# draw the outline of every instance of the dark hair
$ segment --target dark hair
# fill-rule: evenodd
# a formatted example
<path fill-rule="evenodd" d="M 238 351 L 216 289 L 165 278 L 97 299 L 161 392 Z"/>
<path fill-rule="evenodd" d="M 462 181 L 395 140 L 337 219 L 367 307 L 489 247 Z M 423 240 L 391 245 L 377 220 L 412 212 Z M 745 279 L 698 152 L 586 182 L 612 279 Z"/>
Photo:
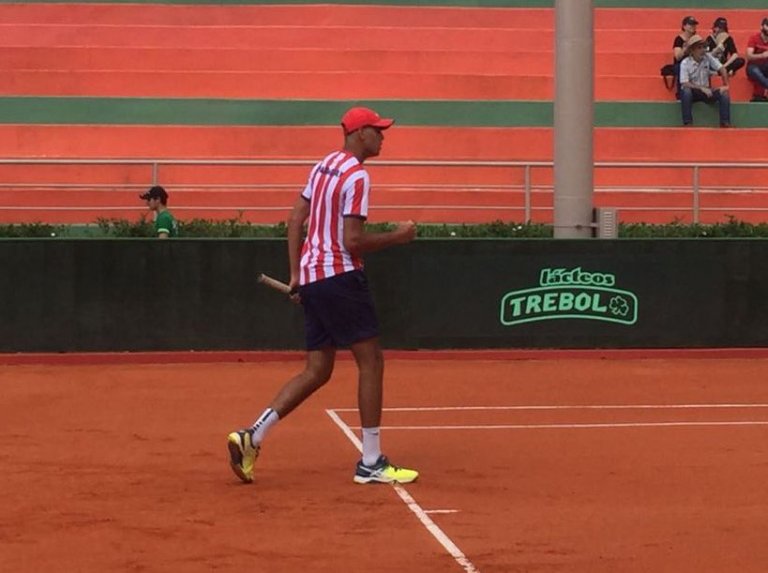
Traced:
<path fill-rule="evenodd" d="M 718 17 L 714 22 L 712 26 L 714 28 L 720 28 L 727 32 L 728 30 L 728 23 L 726 18 L 722 17 Z"/>
<path fill-rule="evenodd" d="M 145 193 L 139 196 L 142 200 L 159 199 L 163 205 L 167 205 L 168 194 L 162 186 L 157 185 L 152 187 Z"/>
<path fill-rule="evenodd" d="M 699 22 L 692 16 L 687 16 L 682 19 L 681 25 L 681 29 L 684 29 L 686 25 L 698 25 Z"/>

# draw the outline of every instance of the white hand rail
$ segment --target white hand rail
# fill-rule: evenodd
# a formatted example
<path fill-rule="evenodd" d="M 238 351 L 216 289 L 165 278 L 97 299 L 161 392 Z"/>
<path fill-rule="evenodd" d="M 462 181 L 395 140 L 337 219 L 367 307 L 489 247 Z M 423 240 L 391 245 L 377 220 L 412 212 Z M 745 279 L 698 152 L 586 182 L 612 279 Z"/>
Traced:
<path fill-rule="evenodd" d="M 180 184 L 162 180 L 164 168 L 175 166 L 230 166 L 257 167 L 310 166 L 315 163 L 315 159 L 187 159 L 127 158 L 0 158 L 0 191 L 13 189 L 28 190 L 42 189 L 56 191 L 86 189 L 90 191 L 109 190 L 140 190 L 151 184 L 164 184 L 170 189 L 183 189 L 188 191 L 241 190 L 297 190 L 303 185 L 303 181 L 275 183 L 255 180 L 253 184 L 238 184 L 206 183 Z M 442 192 L 475 190 L 490 193 L 523 192 L 523 210 L 526 222 L 532 220 L 533 212 L 552 210 L 546 206 L 534 206 L 533 195 L 553 192 L 551 183 L 539 184 L 534 182 L 533 175 L 536 170 L 552 170 L 555 164 L 551 161 L 447 160 L 373 160 L 367 164 L 374 168 L 403 167 L 415 168 L 412 180 L 376 186 L 397 190 L 441 191 Z M 763 170 L 768 168 L 768 162 L 645 162 L 633 161 L 611 162 L 601 161 L 594 163 L 595 170 L 624 169 L 679 169 L 691 172 L 691 187 L 647 184 L 640 186 L 596 186 L 595 192 L 662 194 L 672 192 L 691 193 L 690 212 L 694 222 L 699 222 L 702 211 L 726 209 L 722 207 L 703 207 L 700 200 L 703 193 L 747 193 L 755 195 L 768 194 L 768 185 L 747 187 L 735 185 L 728 186 L 726 190 L 712 186 L 703 189 L 700 174 L 704 170 Z M 24 166 L 62 165 L 75 166 L 144 166 L 148 168 L 147 181 L 143 183 L 131 183 L 45 182 L 15 181 L 2 174 L 2 166 Z M 419 182 L 418 167 L 455 168 L 490 168 L 522 170 L 522 183 L 498 184 L 462 182 L 454 185 L 426 184 Z M 476 210 L 484 208 L 502 211 L 516 208 L 500 205 L 454 205 L 436 203 L 415 205 L 387 205 L 378 207 L 395 210 L 412 208 L 453 210 L 458 209 Z M 679 208 L 649 205 L 634 205 L 618 209 L 636 211 L 679 211 Z M 63 206 L 37 207 L 29 205 L 29 211 L 52 210 L 88 210 L 94 207 L 69 207 Z M 733 210 L 741 212 L 765 211 L 768 219 L 768 199 L 765 206 L 734 206 Z M 282 207 L 247 205 L 236 209 L 268 211 L 282 210 Z M 234 207 L 186 207 L 177 205 L 181 210 L 232 210 Z M 99 209 L 134 211 L 136 206 L 108 206 Z M 0 211 L 25 210 L 24 205 L 0 206 Z"/>

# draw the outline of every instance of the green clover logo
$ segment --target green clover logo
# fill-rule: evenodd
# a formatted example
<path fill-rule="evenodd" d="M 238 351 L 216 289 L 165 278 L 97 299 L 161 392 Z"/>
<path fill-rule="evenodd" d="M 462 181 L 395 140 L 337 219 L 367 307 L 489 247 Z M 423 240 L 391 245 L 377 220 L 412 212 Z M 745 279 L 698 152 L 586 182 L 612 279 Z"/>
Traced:
<path fill-rule="evenodd" d="M 609 311 L 615 316 L 620 316 L 625 317 L 629 312 L 629 304 L 625 298 L 621 296 L 617 295 L 610 299 L 609 304 Z"/>

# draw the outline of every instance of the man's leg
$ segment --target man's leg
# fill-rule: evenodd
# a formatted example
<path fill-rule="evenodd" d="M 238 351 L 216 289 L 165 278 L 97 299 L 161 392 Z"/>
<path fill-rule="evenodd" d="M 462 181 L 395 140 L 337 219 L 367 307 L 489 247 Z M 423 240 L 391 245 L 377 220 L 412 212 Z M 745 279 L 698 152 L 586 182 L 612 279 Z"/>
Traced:
<path fill-rule="evenodd" d="M 350 348 L 355 358 L 359 370 L 358 391 L 358 405 L 361 422 L 363 447 L 362 458 L 357 466 L 354 481 L 358 483 L 409 483 L 418 478 L 418 471 L 393 466 L 381 452 L 380 441 L 380 430 L 383 393 L 383 383 L 384 361 L 378 337 L 373 337 L 351 344 Z"/>
<path fill-rule="evenodd" d="M 680 91 L 680 96 L 683 125 L 689 125 L 693 123 L 692 111 L 693 97 L 694 97 L 692 88 L 684 87 Z"/>
<path fill-rule="evenodd" d="M 285 417 L 329 380 L 333 371 L 335 360 L 336 349 L 332 347 L 327 347 L 322 349 L 308 351 L 305 369 L 285 384 L 269 406 L 281 419 Z"/>
<path fill-rule="evenodd" d="M 747 74 L 753 85 L 753 100 L 760 100 L 765 99 L 764 93 L 767 88 L 768 90 L 768 77 L 767 77 L 764 69 L 760 66 L 756 64 L 749 64 L 747 67 Z"/>
<path fill-rule="evenodd" d="M 374 337 L 352 344 L 350 348 L 356 361 L 359 373 L 358 394 L 358 404 L 362 427 L 366 428 L 380 426 L 382 405 L 384 361 L 380 346 L 379 337 Z"/>
<path fill-rule="evenodd" d="M 717 101 L 719 106 L 720 126 L 723 127 L 730 127 L 731 124 L 730 119 L 730 97 L 728 91 L 715 90 L 714 96 Z"/>
<path fill-rule="evenodd" d="M 228 447 L 230 455 L 230 464 L 234 472 L 244 483 L 253 482 L 253 468 L 260 449 L 260 445 L 266 434 L 278 421 L 286 416 L 329 380 L 334 367 L 336 350 L 333 346 L 320 349 L 308 351 L 305 369 L 286 383 L 281 389 L 270 405 L 254 423 L 252 427 L 233 432 L 228 437 Z"/>

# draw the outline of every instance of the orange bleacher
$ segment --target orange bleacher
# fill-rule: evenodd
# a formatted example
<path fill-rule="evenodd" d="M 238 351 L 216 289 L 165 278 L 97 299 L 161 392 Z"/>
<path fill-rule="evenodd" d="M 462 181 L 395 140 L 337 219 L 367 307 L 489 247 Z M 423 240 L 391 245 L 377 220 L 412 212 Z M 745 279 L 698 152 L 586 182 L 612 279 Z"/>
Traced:
<path fill-rule="evenodd" d="M 94 95 L 283 98 L 336 98 L 358 89 L 363 78 L 385 91 L 357 97 L 443 99 L 552 99 L 554 60 L 553 13 L 544 9 L 485 9 L 364 6 L 252 6 L 234 7 L 141 5 L 9 5 L 2 6 L 0 66 L 9 73 L 5 95 Z M 674 98 L 660 86 L 659 67 L 671 59 L 671 46 L 683 12 L 679 9 L 604 9 L 595 11 L 595 94 L 597 100 L 666 101 Z M 748 36 L 757 31 L 762 14 L 755 10 L 697 10 L 703 35 L 709 22 L 725 12 L 729 16 L 731 32 L 743 52 Z M 749 86 L 742 73 L 733 83 L 734 101 L 749 99 Z M 390 74 L 389 81 L 377 82 L 376 72 Z"/>
<path fill-rule="evenodd" d="M 90 145 L 94 127 L 37 126 L 32 130 L 0 125 L 0 155 L 23 157 L 36 150 L 52 158 L 65 144 L 76 157 L 152 158 L 192 159 L 206 157 L 285 159 L 296 147 L 296 131 L 282 128 L 112 127 L 99 127 L 99 148 Z M 370 168 L 374 183 L 373 221 L 398 220 L 408 217 L 427 222 L 481 222 L 498 218 L 522 221 L 523 201 L 520 194 L 524 176 L 522 168 L 427 168 L 383 167 L 372 162 Z M 159 179 L 172 191 L 172 205 L 190 207 L 177 212 L 183 217 L 216 218 L 238 216 L 241 207 L 257 205 L 268 210 L 246 211 L 246 219 L 267 224 L 284 219 L 307 172 L 307 166 L 273 168 L 162 166 Z M 150 164 L 130 167 L 86 166 L 17 167 L 0 169 L 4 179 L 30 184 L 71 183 L 89 184 L 86 190 L 34 194 L 35 205 L 62 204 L 73 208 L 81 204 L 102 205 L 101 209 L 56 212 L 54 221 L 73 223 L 91 221 L 100 216 L 135 216 L 142 210 L 135 197 L 151 177 Z M 453 128 L 427 128 L 401 127 L 388 133 L 385 143 L 387 159 L 427 160 L 441 158 L 507 161 L 507 149 L 527 142 L 514 159 L 525 161 L 547 161 L 553 145 L 551 129 Z M 637 207 L 653 205 L 679 208 L 672 212 L 622 211 L 624 221 L 690 219 L 690 171 L 634 169 L 597 170 L 594 183 L 602 190 L 595 197 L 597 205 Z M 675 159 L 687 162 L 735 161 L 761 161 L 762 130 L 726 131 L 703 129 L 685 134 L 690 145 L 681 149 Z M 658 161 L 669 145 L 670 129 L 604 129 L 595 131 L 595 155 L 605 162 Z M 768 207 L 761 194 L 744 191 L 762 186 L 763 170 L 754 169 L 729 173 L 727 179 L 733 189 L 743 190 L 743 196 L 708 196 L 707 200 L 745 207 Z M 302 158 L 314 158 L 336 145 L 339 136 L 335 128 L 303 128 Z M 551 207 L 552 169 L 539 168 L 532 171 L 532 185 L 541 192 L 535 198 L 534 207 Z M 745 220 L 760 221 L 760 212 L 724 210 L 706 213 L 702 220 L 722 220 L 725 214 L 737 214 Z M 723 188 L 724 173 L 711 169 L 702 171 L 701 184 L 711 189 Z M 416 208 L 386 209 L 384 205 L 426 206 L 440 204 L 455 206 L 490 205 L 499 209 L 452 209 Z M 6 221 L 29 221 L 29 213 L 13 211 L 2 213 Z M 646 193 L 632 196 L 609 189 L 646 188 Z M 21 199 L 13 193 L 2 193 L 0 204 L 10 204 Z M 551 220 L 551 211 L 536 211 L 535 221 Z M 269 181 L 268 188 L 250 189 L 253 185 Z M 214 193 L 203 186 L 218 186 Z M 105 211 L 110 204 L 118 210 Z"/>
<path fill-rule="evenodd" d="M 276 99 L 418 99 L 551 100 L 553 96 L 553 13 L 545 9 L 487 9 L 363 6 L 198 6 L 77 4 L 0 5 L 0 66 L 6 79 L 3 95 L 70 95 Z M 260 127 L 25 125 L 0 125 L 0 153 L 3 157 L 126 158 L 317 158 L 340 143 L 337 127 Z M 503 192 L 505 184 L 519 190 L 523 183 L 523 169 L 385 168 L 372 164 L 376 209 L 373 220 L 412 218 L 423 221 L 485 221 L 498 218 L 522 220 L 521 194 Z M 668 59 L 683 10 L 677 9 L 604 9 L 595 11 L 595 95 L 597 100 L 672 101 L 674 96 L 664 88 L 657 71 Z M 88 222 L 96 216 L 137 216 L 136 190 L 150 183 L 147 168 L 77 166 L 17 167 L 0 166 L 0 183 L 16 181 L 38 189 L 32 194 L 0 189 L 0 205 L 28 204 L 37 211 L 0 210 L 2 221 L 24 221 L 33 216 L 59 222 Z M 183 217 L 233 217 L 242 206 L 262 206 L 262 211 L 246 211 L 246 219 L 259 222 L 281 221 L 303 181 L 307 167 L 248 170 L 238 167 L 188 167 L 163 167 L 160 181 L 171 189 L 173 210 Z M 383 159 L 539 161 L 552 160 L 552 130 L 547 128 L 398 127 L 387 134 Z M 684 133 L 673 128 L 596 128 L 595 161 L 761 161 L 765 131 L 698 129 Z M 680 206 L 679 212 L 623 211 L 622 219 L 656 220 L 690 216 L 690 173 L 674 170 L 623 169 L 596 173 L 597 205 Z M 762 174 L 756 171 L 726 173 L 709 170 L 702 173 L 702 183 L 713 189 L 744 191 L 762 186 Z M 761 17 L 756 11 L 727 10 L 732 32 L 742 50 Z M 551 207 L 551 169 L 533 171 L 534 207 Z M 733 82 L 733 100 L 747 100 L 751 91 L 742 71 Z M 734 202 L 764 207 L 760 194 L 741 193 Z M 721 12 L 697 9 L 697 17 L 706 25 Z M 707 198 L 714 207 L 735 197 L 731 193 Z M 55 183 L 84 184 L 65 192 L 52 187 Z M 630 198 L 617 189 L 648 189 Z M 54 201 L 73 210 L 45 211 Z M 539 210 L 537 220 L 551 220 L 551 211 Z M 728 210 L 707 212 L 710 219 L 721 218 Z M 744 211 L 739 217 L 752 220 L 763 215 Z M 96 209 L 76 211 L 84 203 Z"/>

